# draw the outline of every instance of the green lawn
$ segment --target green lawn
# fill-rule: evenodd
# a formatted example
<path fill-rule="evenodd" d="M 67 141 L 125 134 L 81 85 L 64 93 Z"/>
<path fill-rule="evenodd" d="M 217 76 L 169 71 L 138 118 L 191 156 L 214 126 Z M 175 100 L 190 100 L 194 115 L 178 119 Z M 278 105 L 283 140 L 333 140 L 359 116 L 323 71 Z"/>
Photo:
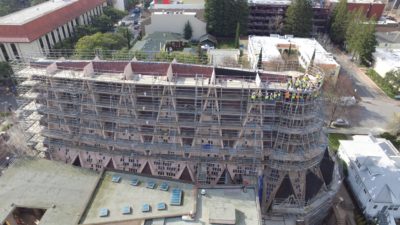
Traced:
<path fill-rule="evenodd" d="M 235 40 L 233 39 L 220 39 L 222 40 L 218 40 L 218 43 L 217 48 L 220 49 L 234 49 L 235 47 Z"/>
<path fill-rule="evenodd" d="M 343 134 L 339 134 L 333 133 L 328 135 L 328 143 L 331 151 L 335 153 L 338 151 L 339 145 L 340 145 L 339 140 L 348 140 L 350 139 L 347 135 Z"/>

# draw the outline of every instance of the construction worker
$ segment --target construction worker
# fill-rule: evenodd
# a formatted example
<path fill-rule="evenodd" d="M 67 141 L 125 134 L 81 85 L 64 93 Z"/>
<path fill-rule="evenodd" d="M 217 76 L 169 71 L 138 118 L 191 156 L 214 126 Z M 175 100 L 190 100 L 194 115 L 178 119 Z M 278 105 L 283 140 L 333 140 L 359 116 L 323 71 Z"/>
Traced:
<path fill-rule="evenodd" d="M 300 79 L 297 79 L 296 77 L 295 84 L 295 88 L 298 89 L 299 88 L 301 84 Z"/>
<path fill-rule="evenodd" d="M 284 99 L 289 99 L 290 97 L 290 93 L 287 91 L 286 90 L 284 97 L 286 98 Z"/>
<path fill-rule="evenodd" d="M 262 92 L 260 90 L 258 93 L 258 97 L 261 101 L 262 99 Z"/>
<path fill-rule="evenodd" d="M 251 100 L 254 101 L 256 100 L 256 93 L 254 92 L 252 92 L 251 96 Z"/>
<path fill-rule="evenodd" d="M 292 79 L 289 79 L 287 83 L 287 88 L 288 90 L 291 86 L 292 88 Z"/>
<path fill-rule="evenodd" d="M 270 100 L 270 97 L 268 92 L 266 92 L 265 95 L 265 99 L 266 101 Z"/>

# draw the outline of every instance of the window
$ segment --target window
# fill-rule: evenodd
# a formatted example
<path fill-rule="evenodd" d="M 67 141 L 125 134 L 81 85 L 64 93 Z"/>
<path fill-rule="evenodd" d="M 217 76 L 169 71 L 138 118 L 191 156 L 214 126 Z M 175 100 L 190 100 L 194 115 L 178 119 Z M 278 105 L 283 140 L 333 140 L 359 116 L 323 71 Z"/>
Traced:
<path fill-rule="evenodd" d="M 71 36 L 72 34 L 71 28 L 72 24 L 70 21 L 67 25 L 67 30 L 68 36 Z"/>
<path fill-rule="evenodd" d="M 62 40 L 59 29 L 61 28 L 57 28 L 56 30 L 58 38 L 58 41 L 61 41 Z"/>
<path fill-rule="evenodd" d="M 45 38 L 47 43 L 48 49 L 52 49 L 51 48 L 49 37 L 48 35 L 45 35 Z"/>
<path fill-rule="evenodd" d="M 51 35 L 53 43 L 54 45 L 56 43 L 55 34 L 54 36 L 54 31 L 50 32 L 51 34 Z"/>
<path fill-rule="evenodd" d="M 42 52 L 44 52 L 44 44 L 42 38 L 39 38 L 39 42 Z"/>
<path fill-rule="evenodd" d="M 11 48 L 16 59 L 19 59 L 20 58 L 18 50 L 16 47 L 17 46 L 13 43 L 9 45 L 11 46 Z"/>
<path fill-rule="evenodd" d="M 379 206 L 376 205 L 374 205 L 373 209 L 375 209 Z"/>
<path fill-rule="evenodd" d="M 60 27 L 62 28 L 62 32 L 64 36 L 64 38 L 68 38 L 67 37 L 65 30 L 65 27 L 64 26 Z"/>
<path fill-rule="evenodd" d="M 5 48 L 4 44 L 0 43 L 0 48 L 3 54 L 5 60 L 8 61 L 9 61 L 9 56 Z"/>

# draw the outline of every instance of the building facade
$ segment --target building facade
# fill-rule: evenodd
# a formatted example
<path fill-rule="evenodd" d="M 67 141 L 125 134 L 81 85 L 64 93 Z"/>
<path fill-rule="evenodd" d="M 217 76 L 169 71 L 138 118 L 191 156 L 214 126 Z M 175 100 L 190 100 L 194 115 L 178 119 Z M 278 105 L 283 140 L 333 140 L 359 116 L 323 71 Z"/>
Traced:
<path fill-rule="evenodd" d="M 41 123 L 44 127 L 42 133 L 49 158 L 96 170 L 107 168 L 189 181 L 204 185 L 235 184 L 258 184 L 262 213 L 294 214 L 307 224 L 317 224 L 326 214 L 340 182 L 335 161 L 329 155 L 320 117 L 319 95 L 323 74 L 318 69 L 310 70 L 308 76 L 293 77 L 286 74 L 259 72 L 173 63 L 88 61 L 42 61 L 31 64 L 17 73 L 22 85 L 33 85 L 33 89 L 21 95 L 35 99 L 42 115 Z M 288 83 L 290 79 L 307 80 L 308 88 L 300 90 Z"/>
<path fill-rule="evenodd" d="M 289 0 L 249 0 L 249 7 L 248 30 L 248 35 L 258 35 L 283 34 L 283 27 L 286 11 L 289 6 L 292 2 Z M 329 8 L 323 6 L 318 3 L 313 5 L 313 34 L 322 33 L 326 32 L 327 27 L 329 18 Z"/>
<path fill-rule="evenodd" d="M 92 17 L 102 14 L 102 7 L 106 4 L 104 0 L 72 0 L 68 1 L 60 0 L 53 0 L 10 14 L 0 18 L 0 61 L 6 61 L 37 56 L 38 57 L 47 55 L 56 43 L 72 36 L 76 26 L 90 24 Z"/>
<path fill-rule="evenodd" d="M 385 139 L 376 138 L 371 135 L 355 135 L 352 140 L 340 140 L 339 157 L 344 160 L 348 167 L 348 181 L 360 207 L 365 215 L 370 218 L 374 217 L 378 217 L 381 212 L 389 216 L 388 221 L 393 221 L 400 218 L 400 192 L 398 187 L 400 186 L 400 155 L 397 149 L 393 146 L 391 142 Z M 394 223 L 383 223 L 386 224 L 396 224 Z"/>
<path fill-rule="evenodd" d="M 312 63 L 320 68 L 327 75 L 334 78 L 336 80 L 340 70 L 340 65 L 334 60 L 333 55 L 325 50 L 315 39 L 303 38 L 298 38 L 288 35 L 284 36 L 272 35 L 268 37 L 264 36 L 249 36 L 248 47 L 248 55 L 250 64 L 254 70 L 256 69 L 259 63 L 260 53 L 262 49 L 262 65 L 263 69 L 271 71 L 293 71 L 306 70 Z"/>
<path fill-rule="evenodd" d="M 145 34 L 151 34 L 155 32 L 163 32 L 178 33 L 183 34 L 184 28 L 186 23 L 189 22 L 192 28 L 192 39 L 197 40 L 204 35 L 207 34 L 206 29 L 206 22 L 201 19 L 198 15 L 198 11 L 192 10 L 194 11 L 180 10 L 170 10 L 166 11 L 158 11 L 152 12 L 150 19 L 151 23 L 145 26 Z"/>

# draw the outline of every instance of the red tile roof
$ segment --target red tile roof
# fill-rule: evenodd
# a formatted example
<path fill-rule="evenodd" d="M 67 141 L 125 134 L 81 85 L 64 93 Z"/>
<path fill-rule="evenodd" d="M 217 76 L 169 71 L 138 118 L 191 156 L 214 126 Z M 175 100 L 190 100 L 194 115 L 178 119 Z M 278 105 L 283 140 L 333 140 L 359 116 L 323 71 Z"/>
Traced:
<path fill-rule="evenodd" d="M 192 77 L 196 76 L 196 75 L 200 77 L 202 76 L 207 77 L 211 77 L 213 71 L 213 67 L 207 66 L 201 66 L 186 64 L 172 64 L 172 71 L 175 76 L 180 77 Z"/>
<path fill-rule="evenodd" d="M 31 42 L 48 33 L 58 27 L 65 24 L 70 21 L 83 14 L 83 13 L 103 4 L 106 0 L 80 0 L 47 14 L 21 25 L 0 25 L 0 42 Z"/>

